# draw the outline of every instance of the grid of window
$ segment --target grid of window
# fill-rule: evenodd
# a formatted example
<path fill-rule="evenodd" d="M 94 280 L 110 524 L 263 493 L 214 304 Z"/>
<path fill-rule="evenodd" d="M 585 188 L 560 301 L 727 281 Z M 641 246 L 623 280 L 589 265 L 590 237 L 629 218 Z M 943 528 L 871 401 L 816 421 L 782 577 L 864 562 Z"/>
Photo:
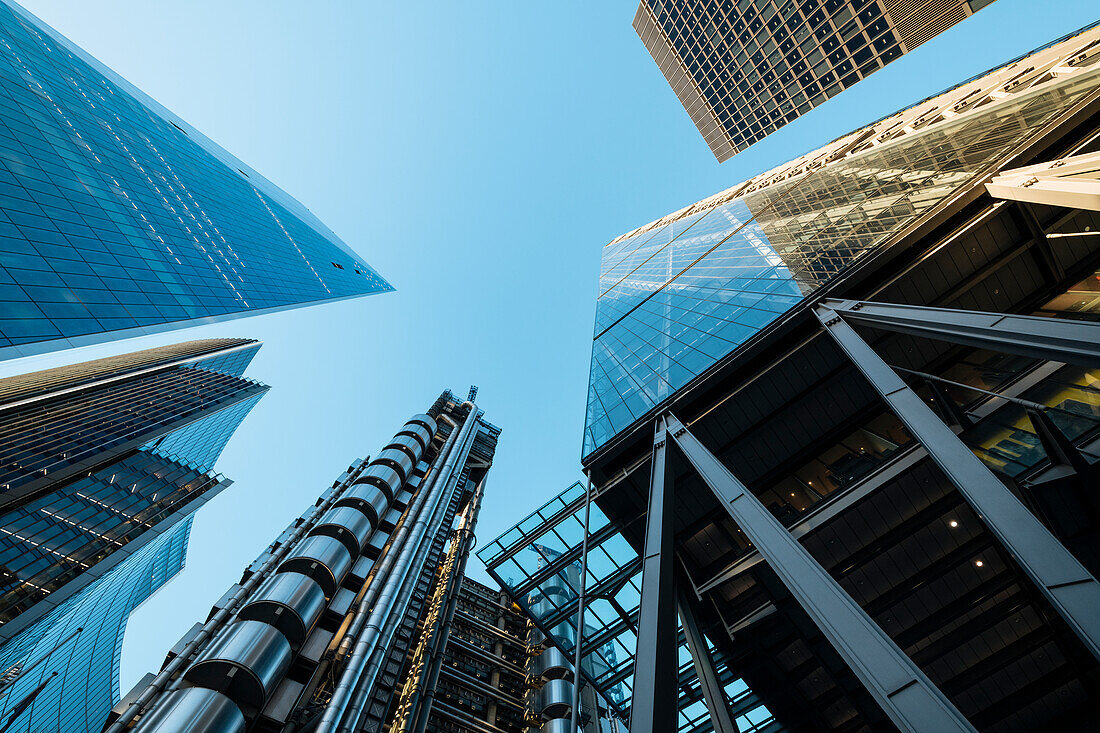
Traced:
<path fill-rule="evenodd" d="M 188 359 L 197 359 L 192 365 L 234 376 L 240 376 L 260 345 L 257 341 L 246 339 L 203 339 L 165 346 L 7 377 L 0 380 L 0 406 L 92 383 L 102 379 L 116 379 L 139 371 L 152 369 Z M 249 344 L 253 346 L 220 357 L 206 358 L 202 357 Z"/>
<path fill-rule="evenodd" d="M 202 494 L 218 487 L 220 478 L 142 451 L 0 516 L 0 623 L 7 622 L 153 528 L 169 515 Z"/>
<path fill-rule="evenodd" d="M 69 733 L 99 733 L 110 709 L 119 698 L 119 662 L 127 620 L 131 612 L 183 568 L 191 525 L 189 517 L 143 548 L 9 642 L 0 651 L 0 671 L 13 673 L 40 663 L 15 683 L 0 700 L 0 719 L 7 721 L 15 705 L 44 681 L 50 680 L 31 706 L 12 721 L 11 733 L 27 733 L 33 731 L 65 731 Z M 49 679 L 55 671 L 59 676 Z"/>
<path fill-rule="evenodd" d="M 580 553 L 583 536 L 584 487 L 577 482 L 477 552 L 491 574 L 540 626 L 547 628 L 571 659 L 576 637 L 575 615 L 580 579 Z M 638 556 L 594 502 L 591 506 L 587 591 L 590 600 L 586 612 L 582 666 L 605 698 L 627 711 L 630 705 L 642 569 Z M 776 731 L 781 729 L 776 720 L 718 655 L 715 660 L 741 731 Z M 681 690 L 680 731 L 690 731 L 706 723 L 705 708 L 690 691 L 699 692 L 686 642 L 679 647 Z"/>
<path fill-rule="evenodd" d="M 877 0 L 811 0 L 780 2 L 749 0 L 718 2 L 711 0 L 644 0 L 724 129 L 733 148 L 738 152 L 852 85 L 904 53 L 888 17 Z"/>
<path fill-rule="evenodd" d="M 960 21 L 984 4 L 955 0 L 932 3 L 903 3 L 886 0 L 642 0 L 634 25 L 720 161 L 749 146 L 871 74 L 883 66 Z M 686 72 L 694 90 L 683 90 L 677 78 Z M 671 57 L 660 48 L 670 49 Z"/>
<path fill-rule="evenodd" d="M 596 317 L 583 454 L 588 455 L 693 378 L 802 301 L 804 297 L 878 247 L 1019 146 L 1030 135 L 1094 88 L 1100 73 L 1095 69 L 1047 84 L 816 167 L 709 208 L 681 216 L 605 247 Z"/>
<path fill-rule="evenodd" d="M 145 446 L 150 451 L 201 471 L 211 470 L 237 428 L 263 395 L 256 394 L 214 414 L 196 421 Z"/>
<path fill-rule="evenodd" d="M 231 157 L 89 58 L 75 47 L 19 9 L 0 2 L 0 349 L 134 328 L 146 329 L 191 320 L 393 290 L 390 285 L 300 205 L 262 179 L 230 163 Z"/>
<path fill-rule="evenodd" d="M 104 386 L 82 394 L 46 399 L 0 413 L 0 495 L 77 470 L 113 451 L 124 450 L 131 441 L 147 441 L 222 407 L 226 407 L 243 399 L 265 392 L 267 388 L 244 379 L 198 369 L 171 368 L 167 370 Z"/>

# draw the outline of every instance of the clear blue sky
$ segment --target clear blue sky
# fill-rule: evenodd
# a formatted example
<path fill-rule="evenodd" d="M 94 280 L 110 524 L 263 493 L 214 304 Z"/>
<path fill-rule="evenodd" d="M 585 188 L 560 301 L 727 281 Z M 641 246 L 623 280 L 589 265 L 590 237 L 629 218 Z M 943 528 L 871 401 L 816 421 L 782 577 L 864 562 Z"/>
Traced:
<path fill-rule="evenodd" d="M 479 403 L 503 432 L 478 529 L 483 541 L 492 538 L 579 476 L 579 461 L 600 250 L 611 238 L 809 150 L 847 131 L 1096 19 L 1095 0 L 1001 0 L 723 165 L 717 164 L 630 26 L 637 0 L 573 2 L 397 2 L 252 0 L 167 2 L 124 0 L 23 0 L 30 10 L 306 204 L 397 287 L 395 293 L 112 344 L 110 353 L 215 334 L 253 337 L 266 341 L 248 374 L 274 386 L 237 432 L 218 467 L 236 483 L 201 511 L 194 525 L 187 569 L 133 615 L 122 659 L 122 693 L 146 671 L 157 671 L 167 649 L 206 612 L 266 544 L 354 459 L 376 451 L 409 415 L 426 409 L 442 389 L 480 385 Z"/>

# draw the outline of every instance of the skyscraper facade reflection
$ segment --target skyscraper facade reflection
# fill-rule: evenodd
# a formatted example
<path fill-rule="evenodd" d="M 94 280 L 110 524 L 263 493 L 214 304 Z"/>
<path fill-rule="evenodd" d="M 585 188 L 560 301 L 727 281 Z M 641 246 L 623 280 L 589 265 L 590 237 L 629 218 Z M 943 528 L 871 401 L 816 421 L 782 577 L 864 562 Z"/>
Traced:
<path fill-rule="evenodd" d="M 118 664 L 127 618 L 133 610 L 182 568 L 192 519 L 198 509 L 231 483 L 211 469 L 232 433 L 268 388 L 241 376 L 261 344 L 244 339 L 215 339 L 173 345 L 0 379 L 0 459 L 3 463 L 3 491 L 0 495 L 0 672 L 0 723 L 10 731 L 97 731 L 119 695 Z"/>
<path fill-rule="evenodd" d="M 383 277 L 297 201 L 17 5 L 5 0 L 0 9 L 0 359 L 228 318 L 393 290 Z"/>

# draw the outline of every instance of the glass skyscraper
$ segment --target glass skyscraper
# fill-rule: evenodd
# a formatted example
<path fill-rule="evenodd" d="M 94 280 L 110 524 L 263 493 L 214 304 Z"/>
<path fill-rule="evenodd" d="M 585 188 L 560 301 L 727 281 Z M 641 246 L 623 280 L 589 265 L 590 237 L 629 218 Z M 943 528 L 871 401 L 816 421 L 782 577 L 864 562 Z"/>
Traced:
<path fill-rule="evenodd" d="M 1094 489 L 1100 467 L 1100 332 L 1094 293 L 1100 268 L 1100 208 L 1094 190 L 1100 158 L 1100 25 L 1093 25 L 851 133 L 759 176 L 619 237 L 604 248 L 582 465 L 588 478 L 478 552 L 493 574 L 562 650 L 580 651 L 582 673 L 629 717 L 631 733 L 773 730 L 989 732 L 1096 729 L 1100 688 L 1100 510 Z"/>
<path fill-rule="evenodd" d="M 817 289 L 886 246 L 911 225 L 1009 155 L 1025 138 L 1096 88 L 1096 73 L 1087 69 L 1030 90 L 1056 56 L 1049 50 L 1008 65 L 847 135 L 819 149 L 619 237 L 604 246 L 595 324 L 583 455 L 588 455 L 738 347 L 777 321 Z M 1023 71 L 1028 85 L 1016 79 Z"/>
<path fill-rule="evenodd" d="M 393 290 L 381 276 L 301 204 L 14 3 L 0 1 L 0 359 L 250 314 Z"/>
<path fill-rule="evenodd" d="M 0 668 L 7 679 L 16 678 L 0 698 L 0 727 L 13 719 L 12 732 L 56 731 L 98 733 L 110 708 L 119 698 L 119 663 L 126 625 L 130 613 L 183 568 L 192 518 L 188 516 L 43 618 L 0 650 Z M 44 686 L 25 713 L 14 715 L 16 706 L 45 681 Z"/>
<path fill-rule="evenodd" d="M 0 679 L 0 711 L 0 728 L 11 721 L 10 731 L 98 731 L 118 696 L 118 661 L 128 613 L 182 568 L 191 520 L 198 508 L 231 483 L 211 469 L 232 433 L 268 388 L 241 376 L 261 344 L 245 339 L 215 339 L 183 343 L 0 379 L 0 474 Z"/>
<path fill-rule="evenodd" d="M 633 26 L 717 159 L 722 162 L 971 15 L 993 0 L 936 0 L 928 3 L 898 0 L 640 0 Z"/>

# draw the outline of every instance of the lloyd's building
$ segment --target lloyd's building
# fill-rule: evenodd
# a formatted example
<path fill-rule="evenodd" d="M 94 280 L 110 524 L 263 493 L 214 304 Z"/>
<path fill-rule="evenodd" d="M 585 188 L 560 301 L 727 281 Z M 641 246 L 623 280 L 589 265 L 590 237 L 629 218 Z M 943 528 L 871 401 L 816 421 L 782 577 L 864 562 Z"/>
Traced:
<path fill-rule="evenodd" d="M 975 731 L 1085 730 L 1096 723 L 1100 673 L 1100 497 L 1097 493 L 1100 419 L 1100 29 L 1092 26 L 852 133 L 796 160 L 617 238 L 603 249 L 582 462 L 590 477 L 478 551 L 488 568 L 564 654 L 582 659 L 580 685 L 597 689 L 631 731 Z"/>

